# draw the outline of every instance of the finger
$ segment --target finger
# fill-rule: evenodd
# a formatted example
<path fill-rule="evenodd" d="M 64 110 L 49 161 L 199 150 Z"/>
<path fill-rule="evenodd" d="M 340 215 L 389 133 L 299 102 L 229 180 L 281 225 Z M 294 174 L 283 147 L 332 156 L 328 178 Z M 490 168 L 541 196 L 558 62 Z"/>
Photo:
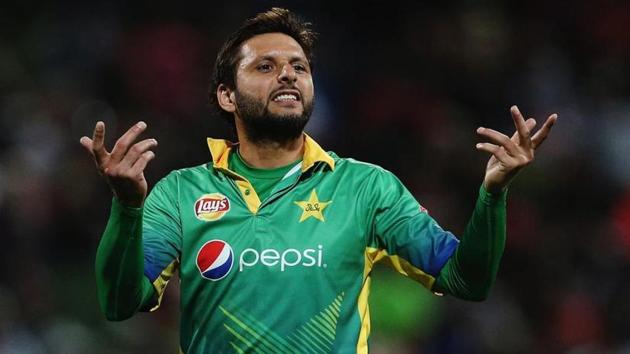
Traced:
<path fill-rule="evenodd" d="M 147 126 L 144 122 L 140 121 L 129 129 L 129 130 L 118 139 L 112 151 L 111 155 L 111 159 L 116 162 L 121 161 L 124 156 L 135 139 L 145 130 Z"/>
<path fill-rule="evenodd" d="M 518 154 L 518 148 L 515 142 L 513 141 L 505 135 L 499 132 L 489 128 L 480 127 L 476 130 L 478 134 L 485 137 L 492 142 L 503 147 L 512 155 L 514 156 Z"/>
<path fill-rule="evenodd" d="M 97 164 L 100 166 L 103 161 L 106 157 L 108 153 L 104 147 L 105 125 L 103 121 L 98 121 L 96 124 L 93 135 L 92 144 L 92 150 Z"/>
<path fill-rule="evenodd" d="M 89 137 L 85 136 L 84 136 L 80 138 L 80 144 L 93 156 L 92 146 L 93 142 Z"/>
<path fill-rule="evenodd" d="M 145 139 L 135 144 L 129 149 L 127 153 L 119 164 L 119 168 L 123 170 L 132 167 L 142 154 L 148 150 L 157 146 L 157 141 L 154 139 Z"/>
<path fill-rule="evenodd" d="M 476 146 L 477 150 L 485 151 L 491 154 L 501 162 L 505 164 L 509 164 L 513 162 L 513 158 L 507 154 L 507 152 L 499 146 L 489 143 L 477 143 Z"/>
<path fill-rule="evenodd" d="M 525 125 L 531 136 L 531 132 L 535 127 L 537 123 L 537 121 L 533 118 L 529 118 L 525 121 Z M 516 131 L 514 136 L 517 137 L 518 137 L 518 131 Z"/>
<path fill-rule="evenodd" d="M 130 170 L 130 175 L 140 177 L 147 165 L 155 156 L 154 152 L 150 151 L 145 151 L 144 153 L 140 155 L 140 156 L 133 165 Z"/>
<path fill-rule="evenodd" d="M 510 109 L 511 114 L 518 133 L 519 141 L 519 145 L 527 147 L 531 146 L 530 134 L 530 130 L 528 129 L 524 119 L 520 111 L 516 105 L 513 105 Z"/>
<path fill-rule="evenodd" d="M 528 130 L 531 132 L 534 127 L 535 129 L 535 127 L 537 123 L 535 119 L 533 118 L 528 118 L 525 123 Z"/>
<path fill-rule="evenodd" d="M 532 145 L 534 149 L 535 149 L 542 144 L 550 132 L 553 126 L 557 120 L 558 116 L 557 114 L 550 115 L 541 128 L 532 138 Z"/>
<path fill-rule="evenodd" d="M 530 132 L 533 130 L 537 123 L 535 119 L 533 118 L 528 118 L 525 123 L 527 125 L 526 126 Z M 515 131 L 513 135 L 510 138 L 512 141 L 518 144 L 520 142 L 519 139 L 519 135 L 518 131 Z"/>

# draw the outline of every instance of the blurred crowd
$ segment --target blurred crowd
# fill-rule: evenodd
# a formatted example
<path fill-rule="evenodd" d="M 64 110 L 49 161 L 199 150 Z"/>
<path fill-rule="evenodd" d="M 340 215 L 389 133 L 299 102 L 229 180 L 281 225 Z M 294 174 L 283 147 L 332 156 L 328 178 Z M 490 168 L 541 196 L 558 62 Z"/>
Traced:
<path fill-rule="evenodd" d="M 487 302 L 471 303 L 434 295 L 383 266 L 375 271 L 372 295 L 372 347 L 376 353 L 630 353 L 630 65 L 630 3 L 608 0 L 565 3 L 544 1 L 452 1 L 445 5 L 392 1 L 205 2 L 196 4 L 94 1 L 88 2 L 41 2 L 28 0 L 0 5 L 0 240 L 0 353 L 176 353 L 178 349 L 178 290 L 172 281 L 160 310 L 119 323 L 107 322 L 97 307 L 93 270 L 95 250 L 108 217 L 111 194 L 78 139 L 91 133 L 97 119 L 106 122 L 108 146 L 138 119 L 148 123 L 147 136 L 156 138 L 160 144 L 146 174 L 151 185 L 171 170 L 200 164 L 210 160 L 204 137 L 232 137 L 229 128 L 208 110 L 207 85 L 216 53 L 226 36 L 246 18 L 275 5 L 284 5 L 312 22 L 319 35 L 315 63 L 316 109 L 306 130 L 326 148 L 344 156 L 378 164 L 394 172 L 445 229 L 461 234 L 470 215 L 488 156 L 475 150 L 477 126 L 491 127 L 509 134 L 514 130 L 508 109 L 513 104 L 542 123 L 550 113 L 559 112 L 559 121 L 532 164 L 509 189 L 507 246 L 496 285 Z"/>

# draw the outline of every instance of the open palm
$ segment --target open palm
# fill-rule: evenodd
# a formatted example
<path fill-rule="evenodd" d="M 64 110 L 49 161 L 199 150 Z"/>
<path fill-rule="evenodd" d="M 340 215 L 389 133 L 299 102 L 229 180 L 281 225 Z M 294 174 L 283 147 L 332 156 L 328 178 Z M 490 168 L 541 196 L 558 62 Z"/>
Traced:
<path fill-rule="evenodd" d="M 510 112 L 516 128 L 516 131 L 511 138 L 495 130 L 487 128 L 481 127 L 477 129 L 477 133 L 490 141 L 485 143 L 477 143 L 476 149 L 488 152 L 492 154 L 487 164 L 484 180 L 484 186 L 490 193 L 498 193 L 508 186 L 513 179 L 521 169 L 531 163 L 534 159 L 535 151 L 544 141 L 547 137 L 557 119 L 557 114 L 550 115 L 540 129 L 532 136 L 532 131 L 536 124 L 535 119 L 529 118 L 526 122 L 517 106 L 511 106 Z"/>

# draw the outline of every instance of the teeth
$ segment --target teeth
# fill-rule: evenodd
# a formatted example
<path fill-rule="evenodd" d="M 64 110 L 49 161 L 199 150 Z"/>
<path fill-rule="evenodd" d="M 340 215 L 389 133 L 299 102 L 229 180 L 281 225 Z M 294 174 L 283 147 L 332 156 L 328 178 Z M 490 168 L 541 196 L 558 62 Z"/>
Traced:
<path fill-rule="evenodd" d="M 281 94 L 274 99 L 274 101 L 297 101 L 297 99 L 296 95 L 290 94 Z"/>

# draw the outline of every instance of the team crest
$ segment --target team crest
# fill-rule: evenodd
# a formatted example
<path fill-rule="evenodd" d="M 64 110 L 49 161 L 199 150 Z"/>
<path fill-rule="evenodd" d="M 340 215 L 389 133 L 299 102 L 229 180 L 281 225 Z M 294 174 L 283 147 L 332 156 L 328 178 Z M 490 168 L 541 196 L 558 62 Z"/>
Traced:
<path fill-rule="evenodd" d="M 227 197 L 219 193 L 214 193 L 210 194 L 206 194 L 200 197 L 194 204 L 194 211 L 195 215 L 199 220 L 206 221 L 215 221 L 221 219 L 230 209 L 230 202 Z"/>
<path fill-rule="evenodd" d="M 332 200 L 326 201 L 320 201 L 314 188 L 308 199 L 303 201 L 295 201 L 294 204 L 298 206 L 302 211 L 299 221 L 301 223 L 307 219 L 311 217 L 325 223 L 323 212 L 325 208 L 329 206 L 332 202 Z"/>

